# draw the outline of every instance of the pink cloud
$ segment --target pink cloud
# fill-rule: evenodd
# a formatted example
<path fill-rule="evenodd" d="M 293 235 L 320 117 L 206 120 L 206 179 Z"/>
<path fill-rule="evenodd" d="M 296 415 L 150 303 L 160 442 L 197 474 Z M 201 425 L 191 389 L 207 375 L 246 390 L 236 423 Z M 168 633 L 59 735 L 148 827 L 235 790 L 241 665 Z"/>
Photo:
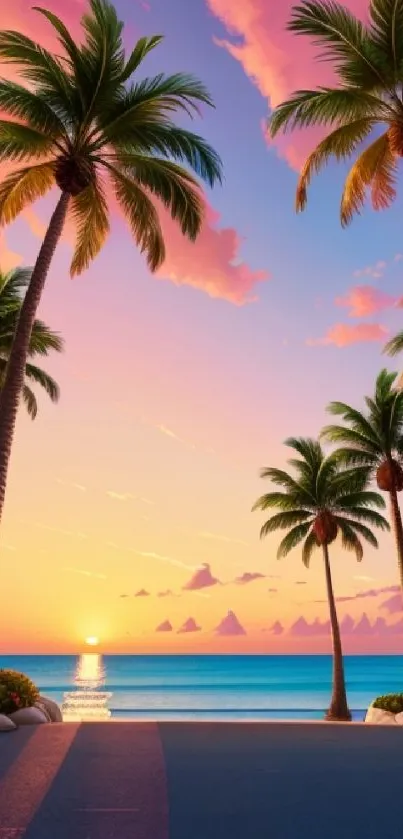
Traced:
<path fill-rule="evenodd" d="M 403 601 L 401 593 L 398 593 L 391 597 L 381 604 L 381 608 L 386 610 L 389 614 L 393 614 L 400 613 L 403 609 Z"/>
<path fill-rule="evenodd" d="M 172 624 L 169 620 L 165 620 L 156 628 L 156 632 L 172 632 L 173 630 Z"/>
<path fill-rule="evenodd" d="M 207 0 L 208 6 L 226 27 L 229 36 L 237 40 L 216 39 L 217 45 L 227 50 L 230 55 L 241 64 L 246 74 L 268 101 L 269 108 L 274 108 L 288 97 L 296 89 L 316 88 L 318 84 L 325 86 L 332 83 L 333 76 L 330 64 L 322 62 L 319 66 L 315 59 L 316 52 L 307 38 L 294 35 L 286 30 L 294 1 L 290 0 L 245 0 L 238 2 L 232 0 Z M 321 134 L 317 131 L 306 131 L 299 133 L 276 138 L 275 145 L 280 155 L 286 159 L 291 167 L 298 170 Z M 368 8 L 368 0 L 344 0 L 344 4 L 358 16 L 366 16 Z"/>
<path fill-rule="evenodd" d="M 387 329 L 383 326 L 379 324 L 362 324 L 352 325 L 339 323 L 330 328 L 323 338 L 315 339 L 308 339 L 306 342 L 308 346 L 324 346 L 333 345 L 339 348 L 350 346 L 357 343 L 374 342 L 385 341 L 388 335 Z"/>
<path fill-rule="evenodd" d="M 354 318 L 366 317 L 384 309 L 390 308 L 398 303 L 398 298 L 392 296 L 380 291 L 372 286 L 363 285 L 354 287 L 343 297 L 337 297 L 335 301 L 335 305 L 349 309 L 348 316 Z"/>
<path fill-rule="evenodd" d="M 269 633 L 273 635 L 278 636 L 282 635 L 284 632 L 284 628 L 282 624 L 278 621 L 276 621 L 271 627 L 268 631 L 269 631 Z"/>
<path fill-rule="evenodd" d="M 163 591 L 157 593 L 158 598 L 162 598 L 171 596 L 175 596 L 172 590 L 168 589 Z"/>
<path fill-rule="evenodd" d="M 336 602 L 345 602 L 352 601 L 358 599 L 369 598 L 373 598 L 383 594 L 400 591 L 400 587 L 396 585 L 393 585 L 374 589 L 370 589 L 358 592 L 353 595 L 345 596 L 341 596 L 336 598 Z"/>
<path fill-rule="evenodd" d="M 292 625 L 289 631 L 291 635 L 299 637 L 316 636 L 327 635 L 330 631 L 330 621 L 321 622 L 317 617 L 311 624 L 305 618 L 301 616 Z"/>
<path fill-rule="evenodd" d="M 179 228 L 164 210 L 159 213 L 166 242 L 166 259 L 157 276 L 163 279 L 168 279 L 177 285 L 189 285 L 203 291 L 213 298 L 221 298 L 238 306 L 256 300 L 255 287 L 258 283 L 269 279 L 268 271 L 252 270 L 240 257 L 241 238 L 233 227 L 222 228 L 218 226 L 219 216 L 210 205 L 206 203 L 206 215 L 204 224 L 196 242 L 192 243 L 183 237 Z"/>
<path fill-rule="evenodd" d="M 191 617 L 185 621 L 185 622 L 177 632 L 183 634 L 197 632 L 201 631 L 201 627 L 197 625 L 196 621 Z"/>
<path fill-rule="evenodd" d="M 265 575 L 259 572 L 244 572 L 243 574 L 235 579 L 235 582 L 239 584 L 247 584 L 259 579 L 264 579 Z"/>
<path fill-rule="evenodd" d="M 150 593 L 144 589 L 140 589 L 135 595 L 135 597 L 146 597 L 150 596 Z"/>
<path fill-rule="evenodd" d="M 215 629 L 215 633 L 220 636 L 235 636 L 246 635 L 246 631 L 240 623 L 234 612 L 229 611 L 227 615 L 220 623 Z"/>
<path fill-rule="evenodd" d="M 353 630 L 355 623 L 354 619 L 349 615 L 348 614 L 344 616 L 344 617 L 340 624 L 341 633 L 346 635 L 350 634 Z"/>
<path fill-rule="evenodd" d="M 194 573 L 189 581 L 183 587 L 184 590 L 193 591 L 213 586 L 218 584 L 219 580 L 212 575 L 210 565 L 206 563 Z"/>

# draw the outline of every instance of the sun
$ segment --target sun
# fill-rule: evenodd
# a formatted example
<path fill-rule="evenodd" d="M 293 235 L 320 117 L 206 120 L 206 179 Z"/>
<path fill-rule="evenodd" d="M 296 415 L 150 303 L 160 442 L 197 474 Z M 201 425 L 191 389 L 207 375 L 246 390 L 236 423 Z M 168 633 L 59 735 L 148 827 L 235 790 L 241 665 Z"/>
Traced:
<path fill-rule="evenodd" d="M 99 638 L 96 636 L 88 636 L 90 637 L 86 637 L 85 640 L 86 645 L 91 646 L 98 646 L 99 642 Z"/>

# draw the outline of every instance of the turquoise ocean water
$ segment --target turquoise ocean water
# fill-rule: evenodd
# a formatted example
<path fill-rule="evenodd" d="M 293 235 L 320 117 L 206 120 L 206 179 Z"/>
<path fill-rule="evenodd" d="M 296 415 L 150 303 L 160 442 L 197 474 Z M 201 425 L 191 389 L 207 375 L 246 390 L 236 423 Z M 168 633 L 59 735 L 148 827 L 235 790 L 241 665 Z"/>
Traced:
<path fill-rule="evenodd" d="M 201 719 L 205 720 L 254 719 L 312 719 L 321 718 L 329 700 L 331 685 L 331 658 L 326 656 L 104 656 L 89 654 L 82 656 L 0 656 L 0 666 L 20 670 L 30 676 L 43 693 L 62 703 L 64 694 L 82 686 L 93 691 L 105 689 L 111 694 L 108 703 L 114 719 Z M 403 656 L 348 656 L 345 661 L 349 703 L 356 719 L 362 719 L 365 710 L 374 697 L 382 693 L 403 691 Z"/>

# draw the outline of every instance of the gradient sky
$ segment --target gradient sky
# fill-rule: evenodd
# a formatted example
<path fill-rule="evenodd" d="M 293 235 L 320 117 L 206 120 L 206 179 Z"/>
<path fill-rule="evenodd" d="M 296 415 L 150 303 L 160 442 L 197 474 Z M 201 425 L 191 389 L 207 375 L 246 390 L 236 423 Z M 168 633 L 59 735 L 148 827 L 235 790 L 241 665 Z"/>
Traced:
<path fill-rule="evenodd" d="M 270 109 L 296 88 L 325 83 L 330 69 L 316 63 L 310 45 L 284 31 L 291 3 L 274 0 L 150 0 L 118 0 L 117 9 L 127 25 L 126 44 L 145 34 L 164 33 L 165 41 L 144 64 L 146 73 L 188 71 L 204 79 L 217 105 L 195 127 L 219 150 L 225 165 L 225 184 L 209 195 L 206 224 L 197 245 L 186 244 L 169 220 L 164 219 L 168 256 L 158 277 L 151 277 L 120 218 L 114 219 L 111 238 L 89 272 L 72 282 L 69 277 L 72 230 L 68 227 L 52 267 L 40 315 L 66 338 L 65 354 L 46 363 L 61 385 L 62 397 L 55 407 L 40 393 L 40 411 L 34 424 L 20 410 L 1 537 L 0 652 L 77 652 L 87 635 L 98 635 L 106 652 L 326 652 L 330 649 L 323 573 L 319 553 L 307 572 L 297 551 L 279 563 L 275 557 L 278 536 L 259 543 L 260 514 L 250 512 L 253 501 L 267 488 L 258 476 L 261 465 L 283 465 L 287 454 L 281 442 L 289 435 L 316 435 L 326 420 L 325 405 L 333 398 L 360 404 L 385 361 L 381 352 L 386 336 L 402 327 L 403 314 L 399 307 L 403 275 L 402 197 L 388 213 L 375 214 L 368 207 L 346 232 L 341 230 L 337 214 L 344 171 L 334 165 L 314 184 L 307 213 L 297 217 L 293 210 L 297 170 L 316 137 L 311 134 L 268 143 L 263 126 Z M 347 651 L 363 652 L 400 650 L 402 615 L 392 537 L 383 536 L 379 552 L 368 549 L 360 566 L 336 544 L 332 551 L 335 584 Z M 34 263 L 43 231 L 57 197 L 55 192 L 0 235 L 1 267 Z M 29 0 L 15 0 L 2 11 L 1 26 L 34 33 L 44 45 L 55 47 L 48 24 L 31 11 Z M 64 16 L 75 35 L 85 0 L 50 0 L 44 5 Z M 366 13 L 367 0 L 350 0 L 345 4 L 360 14 Z"/>

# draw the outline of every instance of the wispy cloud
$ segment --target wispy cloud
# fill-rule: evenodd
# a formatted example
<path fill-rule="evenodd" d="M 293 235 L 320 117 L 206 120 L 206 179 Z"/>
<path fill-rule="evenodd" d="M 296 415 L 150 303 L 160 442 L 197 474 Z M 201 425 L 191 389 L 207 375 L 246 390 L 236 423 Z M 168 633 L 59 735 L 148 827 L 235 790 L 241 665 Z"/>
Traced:
<path fill-rule="evenodd" d="M 259 572 L 245 572 L 241 575 L 235 579 L 235 583 L 244 585 L 260 579 L 264 579 L 265 575 Z"/>
<path fill-rule="evenodd" d="M 373 265 L 369 265 L 363 268 L 356 269 L 353 273 L 353 276 L 357 278 L 364 277 L 370 277 L 374 279 L 380 279 L 384 274 L 387 266 L 387 262 L 383 260 L 380 260 Z M 395 261 L 399 261 L 396 258 L 395 256 Z"/>
<path fill-rule="evenodd" d="M 353 601 L 358 599 L 375 598 L 382 594 L 396 592 L 400 592 L 400 587 L 396 585 L 386 586 L 387 587 L 374 588 L 358 592 L 351 595 L 346 596 L 342 596 L 336 597 L 336 602 L 346 602 Z"/>
<path fill-rule="evenodd" d="M 343 348 L 349 346 L 359 343 L 368 343 L 385 341 L 388 335 L 388 330 L 383 326 L 379 324 L 357 324 L 355 325 L 339 323 L 330 328 L 322 338 L 314 339 L 307 339 L 306 344 L 309 346 L 328 346 L 333 345 L 339 348 Z"/>
<path fill-rule="evenodd" d="M 129 550 L 140 556 L 169 564 L 178 567 L 193 571 L 196 567 L 196 566 L 188 564 L 174 558 L 151 551 L 141 551 L 134 548 L 130 548 Z"/>
<path fill-rule="evenodd" d="M 107 576 L 104 574 L 82 569 L 71 567 L 64 567 L 63 571 L 76 574 L 90 578 L 94 578 L 102 580 L 106 580 Z"/>
<path fill-rule="evenodd" d="M 84 540 L 88 538 L 88 534 L 78 531 L 73 531 L 55 527 L 50 525 L 44 524 L 40 522 L 35 522 L 34 526 L 40 529 L 62 535 L 79 539 Z"/>
<path fill-rule="evenodd" d="M 162 434 L 187 447 L 195 451 L 196 447 L 194 443 L 187 440 L 183 438 L 166 426 L 162 424 L 156 424 L 152 426 Z"/>
<path fill-rule="evenodd" d="M 77 490 L 81 492 L 85 492 L 87 491 L 87 487 L 79 483 L 73 482 L 67 482 L 60 478 L 57 478 L 56 481 L 58 484 L 66 487 L 70 487 Z"/>
<path fill-rule="evenodd" d="M 385 293 L 371 286 L 365 285 L 352 287 L 344 296 L 337 297 L 335 300 L 335 306 L 343 307 L 348 309 L 348 316 L 351 318 L 359 318 L 371 316 L 377 312 L 396 306 L 400 299 Z"/>

